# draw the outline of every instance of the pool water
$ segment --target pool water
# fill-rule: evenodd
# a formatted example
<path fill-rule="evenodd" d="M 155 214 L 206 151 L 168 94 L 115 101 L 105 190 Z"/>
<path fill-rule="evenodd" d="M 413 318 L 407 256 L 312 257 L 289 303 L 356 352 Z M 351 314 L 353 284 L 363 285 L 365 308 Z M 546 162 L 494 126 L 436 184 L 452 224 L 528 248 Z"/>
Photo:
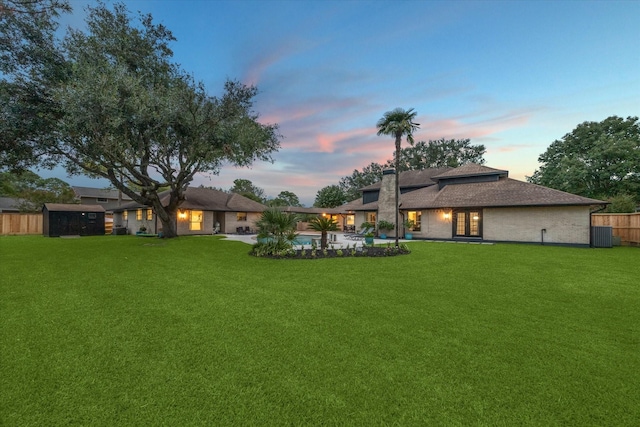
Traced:
<path fill-rule="evenodd" d="M 294 245 L 311 245 L 312 243 L 312 239 L 318 239 L 318 240 L 322 237 L 319 235 L 306 235 L 302 234 L 297 236 L 295 240 L 293 242 Z M 258 239 L 261 241 L 265 240 L 266 242 L 266 239 Z M 318 244 L 319 246 L 319 241 Z"/>
<path fill-rule="evenodd" d="M 308 235 L 300 234 L 302 235 L 298 235 L 294 241 L 294 244 L 299 245 L 311 245 L 312 243 L 312 239 L 320 239 L 321 235 Z"/>

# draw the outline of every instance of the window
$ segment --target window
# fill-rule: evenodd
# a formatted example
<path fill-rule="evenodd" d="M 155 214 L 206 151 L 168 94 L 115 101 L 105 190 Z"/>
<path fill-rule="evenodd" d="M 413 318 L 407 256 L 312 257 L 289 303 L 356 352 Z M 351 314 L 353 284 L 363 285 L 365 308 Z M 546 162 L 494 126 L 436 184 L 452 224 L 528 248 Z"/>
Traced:
<path fill-rule="evenodd" d="M 190 211 L 190 225 L 189 229 L 192 231 L 201 231 L 203 227 L 203 211 L 197 211 L 193 210 L 195 211 Z"/>
<path fill-rule="evenodd" d="M 128 211 L 124 210 L 126 211 L 123 211 L 123 220 L 126 220 L 124 221 L 128 220 Z"/>
<path fill-rule="evenodd" d="M 142 209 L 137 209 L 136 212 L 136 220 L 141 221 L 142 219 Z"/>
<path fill-rule="evenodd" d="M 105 198 L 97 198 L 97 202 L 100 203 L 106 203 L 109 201 Z"/>
<path fill-rule="evenodd" d="M 376 222 L 376 212 L 366 212 L 366 222 L 367 222 L 375 226 Z"/>
<path fill-rule="evenodd" d="M 95 219 L 97 218 L 97 214 L 95 213 L 88 213 L 88 219 Z"/>
<path fill-rule="evenodd" d="M 247 213 L 245 212 L 238 212 L 237 215 L 237 221 L 247 221 Z"/>
<path fill-rule="evenodd" d="M 412 231 L 421 231 L 421 211 L 409 211 L 407 215 L 407 219 L 411 221 L 413 221 L 414 225 Z"/>
<path fill-rule="evenodd" d="M 147 211 L 146 209 L 146 220 L 152 220 L 153 218 L 153 211 L 152 209 L 148 209 Z"/>
<path fill-rule="evenodd" d="M 481 211 L 477 210 L 462 210 L 454 213 L 453 220 L 454 237 L 481 237 L 482 234 L 481 229 Z"/>
<path fill-rule="evenodd" d="M 351 226 L 355 225 L 355 215 L 351 214 L 347 214 L 349 215 L 346 215 L 346 225 Z"/>

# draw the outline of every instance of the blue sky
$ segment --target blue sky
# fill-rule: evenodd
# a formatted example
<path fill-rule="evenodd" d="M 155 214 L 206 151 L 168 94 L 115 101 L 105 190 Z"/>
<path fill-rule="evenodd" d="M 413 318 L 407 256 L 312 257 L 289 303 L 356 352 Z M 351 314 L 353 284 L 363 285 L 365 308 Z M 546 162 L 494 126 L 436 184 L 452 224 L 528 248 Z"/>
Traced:
<path fill-rule="evenodd" d="M 278 123 L 284 138 L 273 164 L 260 162 L 249 169 L 223 168 L 218 176 L 198 175 L 193 184 L 229 188 L 236 178 L 249 179 L 273 198 L 282 190 L 294 191 L 306 205 L 311 205 L 318 190 L 373 162 L 383 162 L 393 156 L 394 143 L 390 137 L 377 137 L 375 123 L 387 111 L 397 107 L 416 109 L 421 126 L 414 139 L 465 138 L 487 147 L 486 166 L 509 170 L 511 177 L 523 180 L 538 167 L 537 157 L 552 143 L 585 121 L 600 121 L 612 115 L 640 116 L 640 1 L 247 1 L 125 1 L 130 10 L 153 14 L 154 20 L 167 26 L 178 40 L 172 44 L 175 61 L 205 84 L 211 95 L 218 95 L 226 78 L 257 85 L 260 91 L 255 104 L 263 122 Z M 75 14 L 64 18 L 63 25 L 82 26 L 86 1 L 71 1 Z M 64 173 L 57 175 L 73 185 L 106 186 L 106 182 L 66 177 Z"/>

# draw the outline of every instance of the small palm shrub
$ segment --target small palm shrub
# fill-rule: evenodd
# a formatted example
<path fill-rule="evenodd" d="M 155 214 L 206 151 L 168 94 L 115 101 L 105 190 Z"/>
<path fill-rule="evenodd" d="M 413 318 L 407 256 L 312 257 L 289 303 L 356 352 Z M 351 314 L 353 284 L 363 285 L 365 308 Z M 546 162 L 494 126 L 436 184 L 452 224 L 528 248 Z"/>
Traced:
<path fill-rule="evenodd" d="M 296 228 L 298 217 L 294 214 L 283 212 L 274 207 L 263 212 L 260 218 L 256 224 L 258 231 L 257 237 L 258 241 L 252 248 L 252 254 L 256 256 L 272 256 L 281 255 L 290 251 L 293 247 L 293 243 L 297 237 Z"/>
<path fill-rule="evenodd" d="M 316 217 L 309 222 L 309 225 L 313 230 L 321 232 L 321 250 L 325 250 L 327 246 L 327 235 L 328 231 L 334 231 L 338 230 L 338 224 L 334 220 L 329 217 Z"/>

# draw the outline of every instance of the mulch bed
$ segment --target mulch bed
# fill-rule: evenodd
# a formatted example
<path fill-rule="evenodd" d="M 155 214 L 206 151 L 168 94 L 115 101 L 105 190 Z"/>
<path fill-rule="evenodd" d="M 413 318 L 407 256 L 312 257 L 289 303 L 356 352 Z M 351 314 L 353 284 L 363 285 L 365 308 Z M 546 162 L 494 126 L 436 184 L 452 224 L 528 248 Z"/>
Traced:
<path fill-rule="evenodd" d="M 324 249 L 326 250 L 314 249 L 290 250 L 285 253 L 274 255 L 265 255 L 261 257 L 279 259 L 285 258 L 296 259 L 311 259 L 334 258 L 357 257 L 384 257 L 410 254 L 410 250 L 403 246 L 396 248 L 394 246 L 382 247 L 377 246 L 373 247 L 369 246 L 355 248 L 346 249 Z M 252 251 L 251 255 L 255 255 Z"/>

